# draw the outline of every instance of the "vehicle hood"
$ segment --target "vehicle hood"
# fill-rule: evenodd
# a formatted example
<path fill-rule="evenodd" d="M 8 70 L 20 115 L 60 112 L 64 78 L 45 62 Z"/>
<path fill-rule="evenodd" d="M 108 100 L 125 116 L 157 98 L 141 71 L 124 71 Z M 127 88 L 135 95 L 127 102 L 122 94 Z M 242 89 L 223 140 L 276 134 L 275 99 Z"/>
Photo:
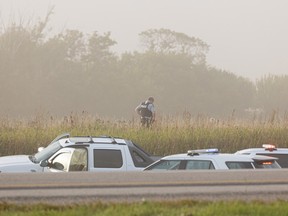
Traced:
<path fill-rule="evenodd" d="M 34 163 L 30 160 L 28 155 L 16 155 L 14 156 L 6 156 L 0 157 L 0 172 L 37 172 L 41 170 L 43 170 L 42 169 L 39 164 L 36 164 Z"/>
<path fill-rule="evenodd" d="M 6 156 L 0 157 L 0 166 L 4 165 L 24 163 L 32 163 L 31 160 L 30 160 L 28 155 L 17 155 L 13 156 Z"/>

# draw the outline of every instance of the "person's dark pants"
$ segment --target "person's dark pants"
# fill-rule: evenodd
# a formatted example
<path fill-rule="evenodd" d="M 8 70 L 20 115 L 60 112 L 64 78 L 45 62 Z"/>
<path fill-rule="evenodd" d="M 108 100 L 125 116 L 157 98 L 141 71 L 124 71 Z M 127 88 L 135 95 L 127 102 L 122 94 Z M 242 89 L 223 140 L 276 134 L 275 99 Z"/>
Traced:
<path fill-rule="evenodd" d="M 149 128 L 151 126 L 152 122 L 152 117 L 141 117 L 141 124 L 144 128 L 145 127 Z"/>

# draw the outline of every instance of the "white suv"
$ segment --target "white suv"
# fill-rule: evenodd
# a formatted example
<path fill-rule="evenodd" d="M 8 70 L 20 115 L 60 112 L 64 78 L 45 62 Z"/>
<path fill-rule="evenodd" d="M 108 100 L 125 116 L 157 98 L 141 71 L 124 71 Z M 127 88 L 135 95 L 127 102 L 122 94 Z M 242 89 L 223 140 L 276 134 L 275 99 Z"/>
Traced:
<path fill-rule="evenodd" d="M 264 144 L 263 143 L 262 148 L 254 148 L 244 149 L 236 152 L 235 154 L 249 155 L 253 156 L 258 155 L 262 155 L 274 157 L 278 158 L 278 160 L 277 161 L 282 168 L 288 168 L 288 148 L 278 148 L 274 145 L 270 144 Z"/>
<path fill-rule="evenodd" d="M 248 155 L 224 154 L 219 153 L 218 149 L 202 149 L 200 150 L 195 150 L 189 151 L 185 154 L 177 154 L 164 157 L 145 168 L 144 170 L 213 170 L 244 169 L 266 169 L 281 168 L 277 162 L 277 158 L 265 156 L 256 155 L 252 156 Z"/>

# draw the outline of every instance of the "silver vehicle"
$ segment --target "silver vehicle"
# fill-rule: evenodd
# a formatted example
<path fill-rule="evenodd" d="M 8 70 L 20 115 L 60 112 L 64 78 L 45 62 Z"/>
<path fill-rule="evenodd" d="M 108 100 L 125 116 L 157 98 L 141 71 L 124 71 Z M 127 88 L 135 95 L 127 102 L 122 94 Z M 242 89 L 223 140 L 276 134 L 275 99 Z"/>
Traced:
<path fill-rule="evenodd" d="M 288 168 L 288 148 L 277 148 L 275 145 L 271 144 L 264 144 L 263 143 L 262 148 L 254 148 L 244 149 L 236 152 L 235 154 L 242 155 L 249 155 L 253 156 L 258 155 L 262 155 L 274 157 L 278 158 L 278 160 L 277 161 L 282 168 Z"/>
<path fill-rule="evenodd" d="M 24 155 L 6 156 L 0 157 L 0 172 L 60 172 L 83 171 L 88 171 L 92 172 L 101 171 L 142 171 L 145 167 L 154 162 L 157 158 L 152 157 L 140 147 L 131 141 L 126 139 L 109 137 L 105 136 L 101 137 L 71 137 L 68 133 L 55 138 L 46 148 L 40 148 L 38 152 L 34 155 Z"/>
<path fill-rule="evenodd" d="M 189 151 L 185 154 L 177 154 L 164 157 L 145 168 L 144 170 L 218 170 L 241 169 L 268 169 L 281 168 L 277 162 L 277 158 L 270 157 L 266 156 L 254 155 L 255 156 L 247 155 L 227 154 L 223 154 L 219 153 L 218 149 L 202 149 L 200 150 L 195 150 Z"/>

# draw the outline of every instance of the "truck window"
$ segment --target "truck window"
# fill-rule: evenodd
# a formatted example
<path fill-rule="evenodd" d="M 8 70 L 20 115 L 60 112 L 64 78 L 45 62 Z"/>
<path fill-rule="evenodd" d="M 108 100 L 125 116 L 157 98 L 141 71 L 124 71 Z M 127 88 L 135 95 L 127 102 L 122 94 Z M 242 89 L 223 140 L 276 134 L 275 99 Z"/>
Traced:
<path fill-rule="evenodd" d="M 75 149 L 72 155 L 69 168 L 69 171 L 87 171 L 87 150 L 84 148 L 75 148 Z"/>
<path fill-rule="evenodd" d="M 51 163 L 50 166 L 51 168 L 67 172 L 68 170 L 69 163 L 71 155 L 71 152 L 63 152 L 61 153 L 55 157 L 52 161 L 49 162 Z"/>
<path fill-rule="evenodd" d="M 104 149 L 94 149 L 94 167 L 97 168 L 121 168 L 123 165 L 123 161 L 122 154 L 120 150 Z"/>
<path fill-rule="evenodd" d="M 138 163 L 144 163 L 145 161 L 146 160 L 135 151 L 131 151 L 133 152 L 133 155 L 135 159 Z"/>
<path fill-rule="evenodd" d="M 50 168 L 56 169 L 59 170 L 66 172 L 75 171 L 86 171 L 87 169 L 88 154 L 86 148 L 63 148 L 54 158 L 49 159 L 50 164 Z"/>

